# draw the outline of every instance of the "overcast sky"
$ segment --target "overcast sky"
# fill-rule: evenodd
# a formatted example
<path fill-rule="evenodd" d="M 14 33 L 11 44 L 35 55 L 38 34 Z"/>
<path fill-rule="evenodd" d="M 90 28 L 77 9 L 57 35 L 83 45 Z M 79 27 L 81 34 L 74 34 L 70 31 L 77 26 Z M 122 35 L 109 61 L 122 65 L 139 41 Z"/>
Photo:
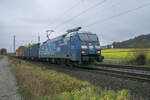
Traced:
<path fill-rule="evenodd" d="M 135 37 L 139 35 L 144 34 L 150 33 L 150 0 L 0 0 L 0 48 L 4 47 L 8 49 L 8 51 L 13 51 L 13 35 L 16 35 L 16 45 L 17 47 L 21 45 L 26 45 L 30 42 L 37 42 L 38 33 L 41 38 L 41 42 L 46 40 L 46 35 L 45 30 L 50 29 L 56 30 L 51 36 L 51 38 L 65 33 L 66 30 L 72 28 L 79 26 L 83 27 L 83 31 L 90 31 L 97 34 L 99 38 L 101 45 L 109 44 L 115 41 L 120 41 Z M 92 7 L 95 5 L 100 2 L 102 4 L 96 7 Z M 134 9 L 138 7 L 144 7 L 136 10 Z M 130 10 L 132 10 L 128 13 L 123 13 Z M 121 13 L 121 16 L 116 16 Z M 78 17 L 74 18 L 77 14 Z M 81 12 L 85 12 L 82 15 Z M 66 24 L 65 22 L 69 20 Z"/>

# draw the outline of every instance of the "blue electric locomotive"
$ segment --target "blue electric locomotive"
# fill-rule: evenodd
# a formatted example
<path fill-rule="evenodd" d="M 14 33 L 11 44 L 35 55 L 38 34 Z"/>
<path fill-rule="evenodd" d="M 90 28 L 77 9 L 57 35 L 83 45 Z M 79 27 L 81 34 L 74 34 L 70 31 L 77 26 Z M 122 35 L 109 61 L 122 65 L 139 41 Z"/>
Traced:
<path fill-rule="evenodd" d="M 96 34 L 93 34 L 89 32 L 81 32 L 78 30 L 82 28 L 80 27 L 70 30 L 68 30 L 66 34 L 63 35 L 53 39 L 48 40 L 42 44 L 40 45 L 39 56 L 40 59 L 44 59 L 51 62 L 58 63 L 62 62 L 71 63 L 80 63 L 78 64 L 85 63 L 90 63 L 96 61 L 97 61 L 101 62 L 104 58 L 105 57 L 101 56 L 101 51 L 100 44 L 98 38 Z"/>

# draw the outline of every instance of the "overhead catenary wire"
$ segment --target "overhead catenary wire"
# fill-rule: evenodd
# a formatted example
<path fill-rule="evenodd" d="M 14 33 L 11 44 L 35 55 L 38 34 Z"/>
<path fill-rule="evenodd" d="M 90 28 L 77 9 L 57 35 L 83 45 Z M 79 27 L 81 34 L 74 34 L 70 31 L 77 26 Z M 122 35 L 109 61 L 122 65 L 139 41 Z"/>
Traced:
<path fill-rule="evenodd" d="M 144 8 L 148 6 L 150 6 L 150 3 L 145 3 L 147 4 L 144 4 L 133 9 L 128 10 L 120 13 L 107 18 L 106 18 L 102 20 L 98 20 L 84 27 L 85 28 L 90 27 L 98 23 L 100 23 L 105 22 L 117 17 L 124 15 L 137 10 Z"/>
<path fill-rule="evenodd" d="M 64 16 L 69 12 L 77 7 L 78 7 L 78 6 L 81 2 L 81 0 L 78 1 L 78 2 L 66 10 L 61 14 L 59 16 L 59 17 L 58 17 L 55 19 L 54 20 L 53 22 L 52 22 L 47 25 L 42 26 L 41 30 L 40 28 L 40 33 L 44 34 L 44 33 L 46 29 L 47 28 L 51 28 L 48 26 L 55 24 L 55 22 L 54 21 L 57 20 L 59 20 L 59 18 L 61 15 L 61 17 Z"/>
<path fill-rule="evenodd" d="M 42 29 L 42 31 L 46 29 L 44 28 L 48 28 L 49 26 L 54 24 L 55 22 L 54 21 L 57 20 L 61 19 L 59 18 L 61 15 L 61 17 L 64 16 L 69 12 L 75 8 L 80 4 L 81 0 L 79 0 L 77 3 L 66 10 L 61 14 L 60 13 L 59 17 L 55 18 L 57 19 L 53 19 L 55 20 L 52 22 L 47 25 L 45 25 Z"/>
<path fill-rule="evenodd" d="M 53 20 L 55 21 L 60 19 L 60 17 L 61 16 L 62 17 L 66 15 L 67 13 L 71 11 L 77 7 L 78 7 L 79 4 L 80 6 L 81 0 L 79 0 L 76 4 L 69 8 L 61 14 L 60 15 L 58 15 L 60 16 L 55 19 Z M 49 26 L 53 24 L 55 23 L 53 22 L 51 23 L 49 23 L 51 24 L 46 26 Z"/>
<path fill-rule="evenodd" d="M 107 8 L 102 9 L 102 11 L 106 10 L 107 9 L 111 9 L 115 7 L 122 2 L 118 2 L 114 4 Z M 95 16 L 97 14 L 96 12 Z M 92 16 L 94 16 L 93 14 Z M 78 26 L 77 24 L 76 26 Z"/>
<path fill-rule="evenodd" d="M 69 23 L 70 22 L 80 16 L 88 12 L 88 11 L 93 9 L 101 5 L 107 1 L 108 0 L 104 0 L 100 2 L 99 2 L 92 6 L 82 11 L 76 15 L 69 19 L 60 24 L 61 25 L 56 26 L 56 30 L 57 29 L 64 25 L 65 24 Z"/>

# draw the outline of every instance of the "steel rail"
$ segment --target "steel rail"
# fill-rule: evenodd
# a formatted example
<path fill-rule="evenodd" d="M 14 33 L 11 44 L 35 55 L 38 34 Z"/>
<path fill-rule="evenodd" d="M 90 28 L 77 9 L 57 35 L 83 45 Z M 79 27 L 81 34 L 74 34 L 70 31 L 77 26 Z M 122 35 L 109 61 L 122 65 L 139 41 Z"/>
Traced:
<path fill-rule="evenodd" d="M 91 72 L 93 72 L 107 75 L 121 78 L 127 78 L 133 80 L 145 82 L 150 82 L 150 73 L 149 75 L 147 74 L 142 73 L 141 75 L 141 73 L 131 72 L 133 69 L 130 69 L 130 72 L 126 71 L 125 70 L 124 72 L 125 68 L 119 68 L 122 70 L 118 70 L 114 69 L 110 68 L 110 65 L 107 69 L 102 66 L 95 66 L 91 67 L 87 66 L 89 67 L 83 66 L 85 67 L 81 66 L 83 67 L 79 67 L 79 68 L 87 70 Z M 137 72 L 139 70 L 138 68 Z M 114 66 L 112 67 L 114 68 Z"/>
<path fill-rule="evenodd" d="M 133 65 L 135 66 L 131 65 L 121 65 L 107 64 L 95 64 L 95 66 L 103 66 L 107 67 L 116 68 L 129 69 L 141 70 L 146 71 L 150 71 L 150 67 L 146 66 L 148 67 L 144 66 L 137 66 Z"/>

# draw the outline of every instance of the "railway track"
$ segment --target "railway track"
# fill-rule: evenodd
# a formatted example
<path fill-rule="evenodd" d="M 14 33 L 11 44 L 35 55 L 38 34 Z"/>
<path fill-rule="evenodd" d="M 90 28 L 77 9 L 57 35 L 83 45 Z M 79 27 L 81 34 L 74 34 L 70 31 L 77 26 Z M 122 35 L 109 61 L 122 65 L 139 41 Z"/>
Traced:
<path fill-rule="evenodd" d="M 148 67 L 140 67 L 128 66 L 124 67 L 126 66 L 116 65 L 116 66 L 114 65 L 110 66 L 112 65 L 108 65 L 102 64 L 103 65 L 99 64 L 95 64 L 97 65 L 84 66 L 83 68 L 83 66 L 79 68 L 84 69 L 90 71 L 92 71 L 96 73 L 98 73 L 114 76 L 114 77 L 127 78 L 133 80 L 145 82 L 149 82 L 150 84 L 150 68 Z"/>
<path fill-rule="evenodd" d="M 99 64 L 84 66 L 86 65 L 81 65 L 74 68 L 75 67 L 71 67 L 71 69 L 69 65 L 68 67 L 62 64 L 60 65 L 64 67 L 65 67 L 65 68 L 74 70 L 74 69 L 78 70 L 82 70 L 81 69 L 85 71 L 85 70 L 88 71 L 95 73 L 98 73 L 107 75 L 121 78 L 127 78 L 131 80 L 142 81 L 142 82 L 146 82 L 150 83 L 150 67 L 143 67 L 129 66 L 117 65 L 103 64 Z"/>

